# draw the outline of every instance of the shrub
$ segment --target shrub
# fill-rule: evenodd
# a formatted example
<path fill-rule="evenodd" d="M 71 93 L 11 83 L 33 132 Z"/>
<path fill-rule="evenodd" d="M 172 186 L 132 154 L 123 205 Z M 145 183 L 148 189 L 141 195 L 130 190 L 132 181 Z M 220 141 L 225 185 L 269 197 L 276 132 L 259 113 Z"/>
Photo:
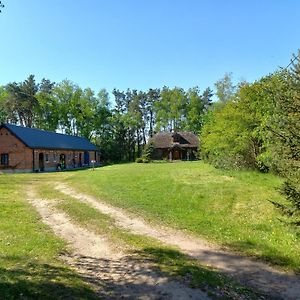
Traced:
<path fill-rule="evenodd" d="M 135 162 L 138 163 L 143 163 L 143 158 L 141 157 L 137 158 L 136 158 Z"/>
<path fill-rule="evenodd" d="M 149 160 L 148 163 L 151 159 L 154 151 L 154 145 L 152 140 L 150 140 L 146 145 L 143 151 L 143 153 L 142 157 L 147 160 Z"/>

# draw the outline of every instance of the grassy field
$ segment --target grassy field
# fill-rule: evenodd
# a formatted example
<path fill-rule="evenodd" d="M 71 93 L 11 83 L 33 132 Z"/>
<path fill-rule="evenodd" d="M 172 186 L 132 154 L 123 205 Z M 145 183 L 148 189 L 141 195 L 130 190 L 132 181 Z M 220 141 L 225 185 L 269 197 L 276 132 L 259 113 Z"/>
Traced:
<path fill-rule="evenodd" d="M 0 299 L 95 299 L 96 296 L 91 287 L 84 282 L 79 276 L 59 259 L 60 254 L 67 251 L 65 243 L 54 235 L 48 227 L 41 223 L 40 218 L 33 208 L 26 202 L 24 190 L 28 188 L 35 189 L 40 197 L 52 202 L 58 210 L 63 211 L 75 222 L 91 231 L 109 237 L 112 247 L 119 247 L 139 263 L 139 261 L 147 261 L 153 263 L 153 270 L 158 269 L 167 276 L 183 278 L 192 286 L 207 291 L 209 295 L 213 297 L 226 296 L 232 299 L 239 299 L 240 295 L 249 299 L 258 299 L 259 294 L 240 285 L 209 267 L 203 266 L 198 262 L 181 253 L 175 248 L 163 246 L 153 239 L 130 233 L 115 226 L 114 220 L 91 207 L 53 189 L 54 184 L 61 180 L 66 180 L 81 175 L 89 177 L 91 171 L 76 172 L 12 175 L 0 175 L 0 190 L 1 194 L 0 203 L 0 233 Z"/>
<path fill-rule="evenodd" d="M 0 299 L 95 299 L 94 293 L 88 285 L 84 283 L 77 274 L 57 259 L 60 253 L 65 252 L 66 248 L 64 242 L 53 235 L 46 226 L 41 223 L 37 214 L 27 202 L 23 199 L 24 191 L 28 184 L 27 180 L 33 178 L 32 175 L 0 175 L 0 267 Z"/>
<path fill-rule="evenodd" d="M 142 215 L 151 222 L 159 223 L 186 230 L 192 233 L 249 255 L 257 257 L 276 265 L 289 269 L 299 270 L 300 264 L 300 242 L 295 233 L 279 221 L 279 214 L 268 200 L 280 200 L 280 196 L 276 189 L 280 186 L 281 180 L 276 176 L 254 172 L 235 172 L 221 171 L 201 162 L 186 162 L 180 163 L 129 164 L 107 166 L 94 171 L 88 170 L 74 173 L 68 177 L 67 181 L 80 191 L 96 196 L 114 205 L 125 208 L 135 213 Z"/>
<path fill-rule="evenodd" d="M 199 261 L 195 260 L 180 252 L 177 248 L 163 245 L 154 239 L 144 236 L 132 233 L 116 226 L 115 220 L 85 203 L 83 203 L 72 197 L 53 189 L 53 182 L 39 184 L 38 188 L 39 196 L 43 199 L 53 202 L 56 208 L 69 216 L 71 220 L 79 225 L 93 232 L 107 237 L 111 247 L 114 249 L 119 249 L 137 264 L 146 260 L 152 267 L 152 269 L 157 270 L 169 277 L 174 277 L 184 281 L 191 286 L 205 291 L 214 299 L 266 299 L 258 292 L 241 285 L 210 267 L 201 265 Z"/>
<path fill-rule="evenodd" d="M 24 189 L 34 186 L 42 198 L 57 201 L 56 208 L 68 214 L 72 220 L 94 232 L 104 235 L 109 233 L 110 242 L 142 259 L 151 260 L 163 272 L 171 276 L 182 276 L 191 275 L 191 284 L 203 288 L 208 287 L 217 294 L 220 288 L 232 298 L 232 294 L 252 294 L 214 271 L 185 256 L 174 248 L 166 247 L 151 239 L 129 233 L 116 227 L 113 220 L 85 204 L 80 202 L 53 189 L 54 184 L 61 181 L 84 193 L 96 196 L 107 202 L 142 216 L 150 222 L 182 229 L 211 241 L 259 258 L 287 269 L 300 270 L 300 241 L 296 234 L 278 220 L 279 214 L 268 200 L 280 200 L 280 196 L 276 189 L 281 183 L 280 178 L 272 175 L 253 172 L 228 172 L 217 170 L 202 162 L 178 163 L 129 164 L 106 166 L 95 170 L 55 173 L 7 175 L 0 175 L 0 295 L 6 299 L 24 298 L 91 299 L 95 297 L 93 290 L 78 275 L 59 260 L 59 254 L 66 251 L 65 243 L 53 235 L 49 228 L 41 223 L 39 216 L 24 199 Z"/>

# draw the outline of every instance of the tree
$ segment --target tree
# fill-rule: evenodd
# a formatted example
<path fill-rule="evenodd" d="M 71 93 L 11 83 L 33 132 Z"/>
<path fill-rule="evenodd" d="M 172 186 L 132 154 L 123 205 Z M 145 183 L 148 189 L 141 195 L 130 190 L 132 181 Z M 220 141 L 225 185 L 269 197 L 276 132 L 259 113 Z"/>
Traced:
<path fill-rule="evenodd" d="M 97 110 L 98 101 L 96 97 L 95 96 L 94 92 L 91 88 L 87 88 L 82 91 L 82 92 L 81 96 L 79 100 L 79 103 L 76 104 L 77 111 L 76 112 L 76 118 L 77 134 L 84 137 L 91 140 L 95 133 L 95 121 Z"/>
<path fill-rule="evenodd" d="M 149 89 L 146 95 L 146 101 L 145 108 L 146 106 L 145 113 L 145 119 L 148 120 L 149 128 L 148 136 L 151 137 L 153 136 L 156 119 L 155 121 L 155 112 L 156 102 L 157 104 L 160 100 L 160 89 Z"/>
<path fill-rule="evenodd" d="M 8 121 L 8 115 L 7 108 L 5 104 L 5 101 L 8 95 L 7 96 L 7 92 L 3 86 L 0 86 L 0 124 Z"/>
<path fill-rule="evenodd" d="M 106 160 L 111 159 L 109 160 L 114 160 L 114 149 L 115 151 L 114 144 L 115 146 L 114 139 L 114 132 L 112 122 L 112 112 L 110 108 L 111 104 L 109 100 L 109 94 L 105 89 L 101 89 L 97 95 L 97 106 L 95 114 L 94 124 L 95 134 L 94 140 L 100 148 L 101 152 L 102 158 Z"/>
<path fill-rule="evenodd" d="M 212 97 L 213 93 L 208 87 L 201 95 L 198 87 L 195 87 L 188 90 L 187 93 L 188 102 L 186 110 L 186 124 L 185 128 L 187 131 L 191 131 L 198 134 L 200 133 L 203 123 L 204 117 L 212 103 Z"/>
<path fill-rule="evenodd" d="M 273 150 L 278 168 L 279 173 L 286 179 L 281 189 L 281 193 L 285 196 L 286 200 L 284 203 L 279 203 L 273 202 L 280 210 L 284 216 L 289 217 L 287 222 L 300 228 L 300 61 L 300 51 L 298 54 L 297 61 L 292 64 L 292 67 L 286 75 L 285 82 L 287 89 L 276 95 L 276 105 L 274 115 L 270 118 L 269 127 L 271 131 L 272 150 Z"/>
<path fill-rule="evenodd" d="M 202 131 L 201 137 L 202 145 L 202 153 L 203 157 L 218 167 L 235 168 L 245 168 L 258 169 L 264 171 L 274 168 L 275 163 L 270 148 L 269 130 L 267 126 L 267 122 L 274 112 L 274 95 L 279 91 L 283 91 L 285 87 L 282 83 L 282 79 L 284 75 L 282 72 L 276 72 L 257 81 L 251 84 L 244 83 L 239 85 L 234 97 L 225 103 L 219 101 L 214 110 L 210 115 Z"/>
<path fill-rule="evenodd" d="M 53 91 L 55 83 L 43 78 L 39 86 L 39 90 L 36 96 L 39 103 L 37 111 L 36 126 L 41 129 L 53 131 L 57 129 L 59 121 L 59 115 L 60 107 L 57 99 L 53 95 Z"/>
<path fill-rule="evenodd" d="M 125 123 L 124 117 L 127 112 L 128 97 L 126 100 L 126 95 L 124 92 L 114 89 L 113 92 L 115 104 L 114 110 L 113 108 L 112 113 L 110 120 L 110 123 L 112 127 L 113 141 L 114 146 L 112 153 L 114 155 L 110 158 L 116 161 L 122 161 L 128 159 L 128 129 Z"/>
<path fill-rule="evenodd" d="M 185 92 L 182 88 L 176 87 L 172 89 L 164 86 L 160 94 L 160 99 L 156 103 L 155 107 L 156 117 L 157 122 L 156 127 L 157 130 L 171 131 L 175 131 L 183 129 L 186 120 L 186 116 L 187 96 Z"/>
<path fill-rule="evenodd" d="M 224 77 L 216 82 L 215 84 L 216 92 L 217 97 L 220 102 L 225 103 L 232 99 L 236 91 L 236 86 L 233 85 L 232 80 L 232 73 L 225 73 Z"/>
<path fill-rule="evenodd" d="M 38 86 L 35 81 L 34 75 L 30 75 L 24 82 L 16 83 L 17 82 L 9 83 L 6 87 L 8 94 L 6 100 L 6 104 L 8 112 L 8 118 L 14 123 L 18 122 L 23 126 L 29 127 L 33 127 L 37 110 L 38 110 L 39 103 L 36 97 L 36 93 L 38 92 Z"/>
<path fill-rule="evenodd" d="M 254 156 L 251 140 L 251 131 L 249 130 L 252 120 L 242 112 L 240 110 L 237 103 L 230 101 L 224 105 L 217 105 L 210 115 L 207 122 L 203 128 L 201 134 L 201 156 L 217 167 L 228 169 L 254 168 L 255 164 L 255 154 Z"/>

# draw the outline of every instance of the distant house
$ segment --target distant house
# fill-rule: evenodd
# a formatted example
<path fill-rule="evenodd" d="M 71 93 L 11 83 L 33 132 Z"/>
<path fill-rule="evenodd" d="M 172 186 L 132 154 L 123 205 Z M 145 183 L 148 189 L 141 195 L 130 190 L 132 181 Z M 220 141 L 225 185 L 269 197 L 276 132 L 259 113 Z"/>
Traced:
<path fill-rule="evenodd" d="M 9 124 L 1 124 L 0 129 L 0 170 L 19 172 L 29 172 L 52 171 L 56 170 L 78 168 L 88 166 L 92 163 L 95 164 L 99 163 L 100 159 L 98 148 L 88 140 L 84 138 L 36 129 L 17 126 Z"/>
<path fill-rule="evenodd" d="M 158 159 L 181 160 L 193 160 L 197 158 L 197 154 L 199 147 L 199 139 L 197 135 L 193 133 L 189 132 L 175 132 L 171 133 L 167 132 L 159 132 L 152 137 L 152 141 L 154 145 L 153 159 Z"/>

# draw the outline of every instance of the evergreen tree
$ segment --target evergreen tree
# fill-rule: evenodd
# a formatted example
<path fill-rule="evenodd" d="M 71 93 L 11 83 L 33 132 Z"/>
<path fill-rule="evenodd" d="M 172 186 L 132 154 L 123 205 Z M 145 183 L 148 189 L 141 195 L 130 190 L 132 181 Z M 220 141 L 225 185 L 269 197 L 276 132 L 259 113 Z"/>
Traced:
<path fill-rule="evenodd" d="M 300 61 L 300 51 L 297 58 L 297 62 L 293 63 L 291 70 L 289 70 L 286 80 L 286 92 L 276 95 L 276 108 L 274 116 L 271 119 L 270 127 L 272 134 L 272 142 L 273 152 L 277 160 L 279 173 L 285 178 L 285 182 L 281 190 L 286 199 L 286 203 L 277 203 L 273 202 L 281 211 L 284 215 L 289 217 L 289 222 L 294 225 L 298 226 L 300 229 Z"/>

